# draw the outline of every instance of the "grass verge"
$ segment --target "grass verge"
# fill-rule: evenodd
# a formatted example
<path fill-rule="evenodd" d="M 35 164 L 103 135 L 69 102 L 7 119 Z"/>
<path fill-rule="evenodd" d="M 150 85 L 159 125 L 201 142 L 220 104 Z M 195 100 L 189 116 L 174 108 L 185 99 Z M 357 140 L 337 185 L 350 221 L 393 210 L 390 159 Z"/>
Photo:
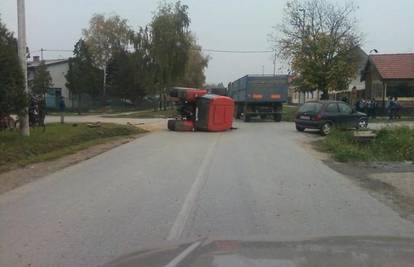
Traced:
<path fill-rule="evenodd" d="M 0 132 L 0 172 L 8 171 L 17 167 L 37 162 L 45 161 L 58 158 L 92 146 L 113 140 L 118 138 L 130 136 L 145 132 L 144 130 L 134 127 L 112 124 L 103 124 L 98 128 L 91 128 L 84 124 L 79 124 L 75 127 L 70 124 L 48 124 L 45 132 L 39 128 L 31 129 L 31 137 L 22 137 L 16 132 L 10 132 L 6 131 Z"/>
<path fill-rule="evenodd" d="M 364 143 L 359 142 L 353 139 L 352 132 L 348 131 L 335 131 L 323 140 L 318 142 L 320 148 L 324 151 L 332 153 L 335 159 L 342 162 L 355 161 L 414 161 L 414 130 L 407 127 L 399 127 L 397 128 L 384 128 L 378 131 L 377 132 L 377 137 L 372 141 Z"/>
<path fill-rule="evenodd" d="M 291 122 L 293 122 L 295 118 L 296 112 L 298 111 L 299 107 L 297 106 L 289 106 L 285 105 L 283 108 L 283 112 L 282 121 Z"/>
<path fill-rule="evenodd" d="M 104 117 L 117 118 L 165 118 L 174 117 L 177 113 L 175 109 L 170 109 L 166 110 L 157 111 L 149 110 L 145 110 L 131 113 L 127 114 L 113 115 L 104 116 Z"/>

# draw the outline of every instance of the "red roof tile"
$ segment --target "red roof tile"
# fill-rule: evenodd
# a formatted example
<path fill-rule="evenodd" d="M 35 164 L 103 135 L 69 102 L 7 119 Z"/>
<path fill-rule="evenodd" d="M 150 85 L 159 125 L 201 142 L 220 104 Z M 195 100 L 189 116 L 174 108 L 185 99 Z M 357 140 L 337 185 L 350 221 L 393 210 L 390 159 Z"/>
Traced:
<path fill-rule="evenodd" d="M 405 54 L 384 54 L 370 55 L 370 60 L 374 63 L 376 67 L 383 79 L 414 79 L 414 53 L 407 53 Z"/>

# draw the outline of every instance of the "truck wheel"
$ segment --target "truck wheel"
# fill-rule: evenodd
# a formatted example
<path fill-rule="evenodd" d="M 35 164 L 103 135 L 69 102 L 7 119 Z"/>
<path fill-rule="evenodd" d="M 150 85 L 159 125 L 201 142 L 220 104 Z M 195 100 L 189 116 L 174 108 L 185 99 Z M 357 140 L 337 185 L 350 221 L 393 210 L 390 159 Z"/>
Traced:
<path fill-rule="evenodd" d="M 274 115 L 274 121 L 276 122 L 280 122 L 282 119 L 282 115 L 280 114 L 276 114 L 278 115 Z"/>

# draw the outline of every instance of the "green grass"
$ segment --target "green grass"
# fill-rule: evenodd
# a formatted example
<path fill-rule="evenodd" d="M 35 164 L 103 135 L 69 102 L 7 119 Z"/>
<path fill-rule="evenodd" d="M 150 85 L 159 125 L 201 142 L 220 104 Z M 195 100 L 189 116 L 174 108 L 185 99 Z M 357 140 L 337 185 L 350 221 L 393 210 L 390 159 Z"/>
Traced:
<path fill-rule="evenodd" d="M 407 127 L 401 127 L 397 128 L 385 128 L 378 131 L 375 139 L 369 142 L 363 143 L 354 140 L 352 136 L 352 132 L 346 131 L 335 131 L 323 140 L 319 142 L 320 148 L 325 151 L 332 153 L 335 159 L 342 162 L 355 161 L 414 161 L 414 130 Z"/>
<path fill-rule="evenodd" d="M 300 107 L 294 106 L 289 106 L 285 105 L 283 108 L 283 112 L 284 112 L 282 117 L 282 121 L 291 122 L 293 122 L 295 118 L 295 115 L 299 108 Z"/>
<path fill-rule="evenodd" d="M 156 111 L 150 110 L 146 110 L 134 112 L 129 114 L 111 115 L 106 116 L 104 117 L 119 118 L 167 118 L 175 116 L 177 114 L 175 109 L 170 109 L 166 110 Z"/>
<path fill-rule="evenodd" d="M 31 137 L 22 137 L 16 132 L 12 132 L 6 131 L 0 132 L 0 173 L 20 166 L 24 166 L 31 163 L 39 162 L 58 158 L 62 156 L 70 154 L 94 145 L 102 143 L 122 137 L 134 135 L 145 132 L 144 130 L 138 128 L 113 124 L 103 124 L 98 128 L 91 128 L 84 124 L 79 124 L 75 127 L 70 124 L 48 124 L 45 132 L 39 128 L 31 129 Z"/>

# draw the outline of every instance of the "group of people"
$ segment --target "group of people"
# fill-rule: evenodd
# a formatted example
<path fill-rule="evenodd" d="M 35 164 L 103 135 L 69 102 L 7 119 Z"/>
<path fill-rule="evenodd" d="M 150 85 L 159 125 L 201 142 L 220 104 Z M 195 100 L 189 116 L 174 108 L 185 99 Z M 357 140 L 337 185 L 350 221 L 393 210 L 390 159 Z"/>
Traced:
<path fill-rule="evenodd" d="M 377 103 L 375 99 L 374 98 L 370 99 L 368 99 L 362 98 L 357 101 L 355 105 L 356 110 L 360 112 L 366 113 L 369 117 L 374 118 L 376 117 L 377 109 Z"/>
<path fill-rule="evenodd" d="M 389 97 L 387 102 L 386 103 L 385 107 L 390 120 L 395 119 L 401 119 L 401 113 L 400 115 L 401 108 L 402 108 L 400 103 L 399 102 L 397 97 Z"/>
<path fill-rule="evenodd" d="M 369 117 L 374 118 L 376 117 L 377 113 L 378 104 L 374 98 L 370 99 L 361 98 L 363 99 L 359 99 L 355 104 L 355 107 L 357 111 L 361 112 L 366 113 Z M 395 119 L 400 119 L 401 117 L 401 111 L 402 107 L 400 103 L 399 102 L 397 97 L 389 97 L 387 102 L 385 104 L 385 109 L 390 120 Z"/>

